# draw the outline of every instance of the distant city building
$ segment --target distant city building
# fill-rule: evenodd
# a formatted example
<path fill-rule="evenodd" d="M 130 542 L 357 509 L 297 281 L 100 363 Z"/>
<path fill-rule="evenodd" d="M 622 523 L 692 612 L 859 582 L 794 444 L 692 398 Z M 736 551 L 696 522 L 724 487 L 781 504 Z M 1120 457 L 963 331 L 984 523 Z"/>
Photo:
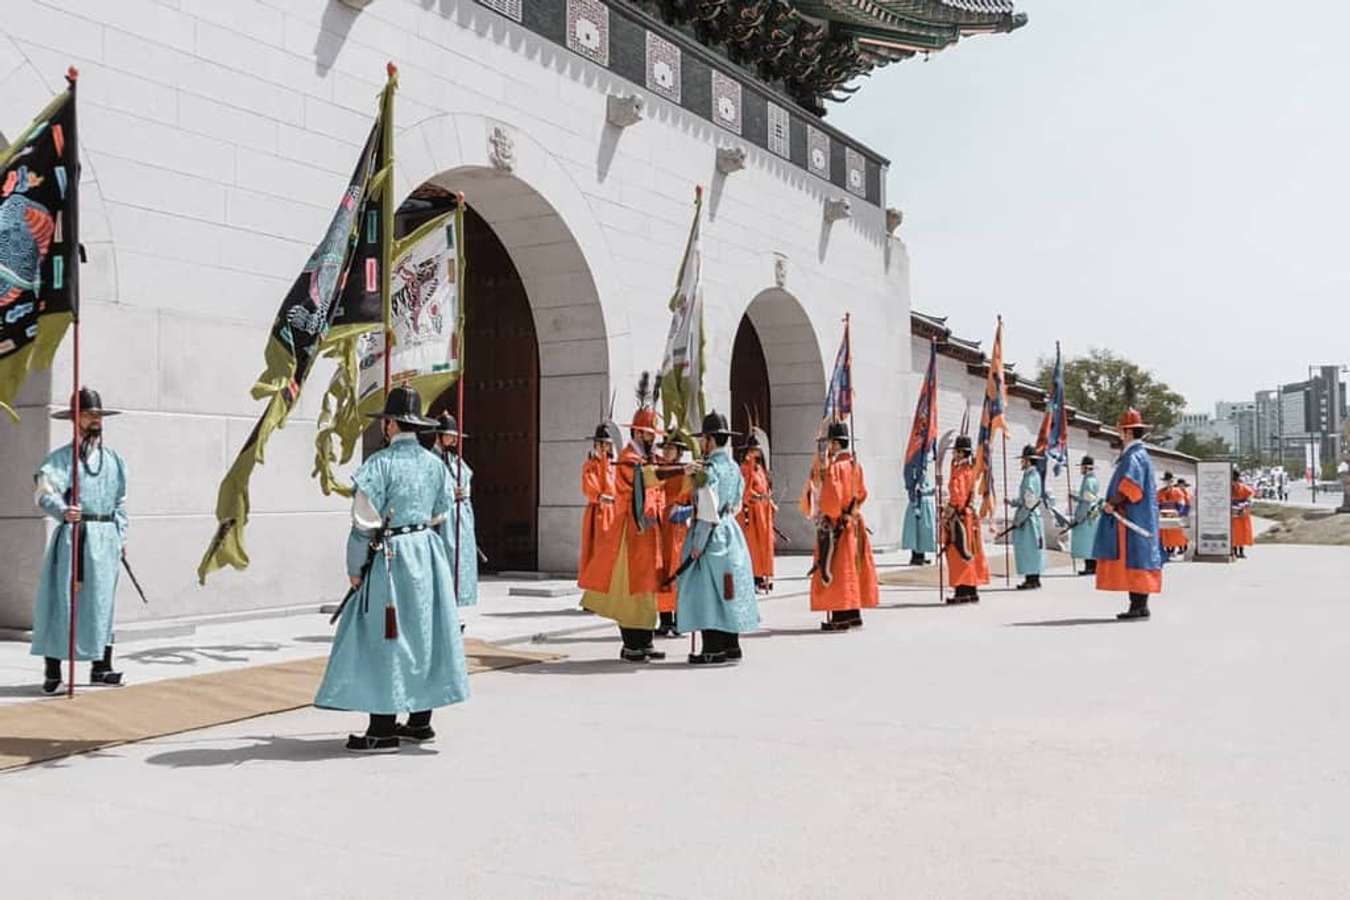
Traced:
<path fill-rule="evenodd" d="M 1252 428 L 1255 451 L 1264 462 L 1280 462 L 1291 456 L 1301 456 L 1307 446 L 1317 444 L 1322 462 L 1338 460 L 1341 449 L 1341 431 L 1347 418 L 1347 391 L 1342 376 L 1346 367 L 1328 366 L 1309 367 L 1307 380 L 1282 385 L 1278 390 L 1256 391 L 1253 404 Z"/>

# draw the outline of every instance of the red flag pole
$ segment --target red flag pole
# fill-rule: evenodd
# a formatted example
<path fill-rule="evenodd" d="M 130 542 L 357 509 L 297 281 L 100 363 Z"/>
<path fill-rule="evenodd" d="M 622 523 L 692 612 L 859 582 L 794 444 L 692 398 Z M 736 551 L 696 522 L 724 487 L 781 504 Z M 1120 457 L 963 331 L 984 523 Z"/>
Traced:
<path fill-rule="evenodd" d="M 1006 426 L 1002 432 L 1002 459 L 1003 481 L 1003 494 L 1005 507 L 1009 498 L 1008 489 L 1007 444 L 1007 431 Z M 1005 586 L 1011 586 L 1011 538 L 1009 534 L 1004 536 L 1005 544 Z"/>
<path fill-rule="evenodd" d="M 73 355 L 72 442 L 72 454 L 70 488 L 70 506 L 78 508 L 80 503 L 79 477 L 80 457 L 81 376 L 80 327 L 78 284 L 77 278 L 74 283 L 75 295 L 72 302 Z M 68 523 L 71 528 L 69 637 L 68 644 L 69 670 L 67 696 L 73 699 L 76 674 L 76 642 L 78 614 L 78 598 L 80 585 L 78 574 L 82 550 L 80 539 L 80 523 Z M 77 222 L 78 199 L 70 216 L 68 236 L 76 243 L 70 256 L 72 268 L 77 270 L 80 259 Z M 70 66 L 66 75 L 71 95 L 70 102 L 74 105 L 78 71 L 74 66 Z M 71 135 L 76 163 L 71 176 L 77 184 L 79 177 L 77 133 Z"/>

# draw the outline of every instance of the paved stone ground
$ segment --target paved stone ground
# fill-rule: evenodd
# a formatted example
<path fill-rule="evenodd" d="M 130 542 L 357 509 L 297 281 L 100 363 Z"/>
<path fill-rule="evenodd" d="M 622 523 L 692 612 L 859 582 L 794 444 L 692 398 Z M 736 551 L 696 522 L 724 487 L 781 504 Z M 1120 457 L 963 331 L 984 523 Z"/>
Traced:
<path fill-rule="evenodd" d="M 767 631 L 744 641 L 749 658 L 739 668 L 701 671 L 674 662 L 636 668 L 619 662 L 609 633 L 564 634 L 544 646 L 571 654 L 569 661 L 474 676 L 471 702 L 438 714 L 439 743 L 392 757 L 353 758 L 337 744 L 357 716 L 305 710 L 135 745 L 0 776 L 0 847 L 4 847 L 3 895 L 17 897 L 734 897 L 1340 897 L 1350 893 L 1344 814 L 1350 806 L 1349 709 L 1343 675 L 1350 644 L 1350 550 L 1262 545 L 1244 563 L 1173 565 L 1151 623 L 1115 623 L 1120 598 L 1092 593 L 1083 579 L 1051 577 L 1038 595 L 990 591 L 979 607 L 940 607 L 931 592 L 893 587 L 860 633 L 820 634 L 801 597 L 764 603 Z M 673 661 L 688 642 L 669 641 Z"/>

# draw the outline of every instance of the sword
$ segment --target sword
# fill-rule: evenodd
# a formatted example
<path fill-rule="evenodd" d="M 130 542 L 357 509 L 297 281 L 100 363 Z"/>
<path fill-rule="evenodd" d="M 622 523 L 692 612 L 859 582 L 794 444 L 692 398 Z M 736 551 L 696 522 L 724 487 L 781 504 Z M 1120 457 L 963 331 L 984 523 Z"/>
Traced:
<path fill-rule="evenodd" d="M 144 603 L 148 605 L 148 600 L 124 553 L 122 554 L 121 561 L 123 566 L 141 599 Z"/>
<path fill-rule="evenodd" d="M 790 538 L 776 525 L 774 525 L 773 530 L 777 538 L 786 544 L 790 544 L 791 542 Z"/>
<path fill-rule="evenodd" d="M 387 531 L 391 520 L 392 509 L 382 523 L 378 532 L 372 536 L 367 548 L 367 555 L 359 574 L 359 584 L 350 588 L 330 618 L 330 625 L 336 624 L 347 604 L 364 585 L 372 567 L 375 556 L 380 550 L 382 541 L 388 538 Z"/>
<path fill-rule="evenodd" d="M 1103 507 L 1103 511 L 1115 518 L 1119 522 L 1129 530 L 1145 538 L 1153 538 L 1152 534 L 1142 527 L 1130 521 L 1114 510 Z"/>

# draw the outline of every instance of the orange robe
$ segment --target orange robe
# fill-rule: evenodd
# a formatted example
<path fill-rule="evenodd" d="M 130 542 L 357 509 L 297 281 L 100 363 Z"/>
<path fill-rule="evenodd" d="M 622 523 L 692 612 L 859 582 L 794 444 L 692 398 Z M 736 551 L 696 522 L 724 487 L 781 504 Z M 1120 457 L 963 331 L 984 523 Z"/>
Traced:
<path fill-rule="evenodd" d="M 740 466 L 745 485 L 741 517 L 741 523 L 750 553 L 753 575 L 757 578 L 771 578 L 774 573 L 774 507 L 771 487 L 767 471 L 758 463 L 748 460 Z"/>
<path fill-rule="evenodd" d="M 578 580 L 584 592 L 582 606 L 627 628 L 654 629 L 657 620 L 656 593 L 659 585 L 662 556 L 657 520 L 659 499 L 657 478 L 654 469 L 630 443 L 621 451 L 615 469 L 615 525 L 597 540 L 590 570 L 597 574 L 597 579 Z M 635 517 L 634 495 L 640 486 L 643 495 L 642 522 Z"/>
<path fill-rule="evenodd" d="M 1149 594 L 1161 594 L 1162 580 L 1162 570 L 1136 569 L 1130 568 L 1127 563 L 1127 528 L 1112 518 L 1117 534 L 1117 559 L 1098 559 L 1096 566 L 1095 588 L 1099 590 Z M 1131 503 L 1137 503 L 1144 498 L 1143 488 L 1127 476 L 1121 479 L 1117 490 Z"/>
<path fill-rule="evenodd" d="M 688 475 L 665 481 L 657 490 L 661 493 L 661 521 L 660 526 L 662 549 L 662 566 L 661 579 L 662 583 L 671 578 L 683 560 L 683 546 L 688 530 L 688 523 L 670 523 L 668 516 L 673 507 L 692 503 L 694 483 Z M 678 604 L 677 582 L 672 581 L 666 590 L 658 590 L 657 603 L 659 612 L 675 612 Z"/>
<path fill-rule="evenodd" d="M 1233 546 L 1238 547 L 1252 546 L 1254 542 L 1254 531 L 1250 505 L 1247 505 L 1241 513 L 1232 515 L 1232 538 Z M 1254 489 L 1241 482 L 1236 482 L 1232 485 L 1231 496 L 1232 503 L 1236 503 L 1250 500 L 1254 494 Z"/>
<path fill-rule="evenodd" d="M 823 585 L 819 569 L 812 574 L 810 608 L 815 611 L 843 611 L 878 606 L 879 590 L 876 571 L 869 538 L 860 510 L 867 496 L 862 469 L 849 452 L 844 451 L 830 461 L 820 473 L 819 511 L 827 528 L 843 523 L 835 548 L 831 584 Z"/>
<path fill-rule="evenodd" d="M 615 498 L 615 466 L 609 457 L 588 456 L 582 467 L 581 490 L 588 504 L 583 514 L 578 569 L 578 584 L 607 584 L 609 573 L 595 570 L 596 550 L 604 535 L 613 528 L 616 515 Z"/>
<path fill-rule="evenodd" d="M 942 544 L 944 548 L 951 586 L 976 587 L 990 583 L 990 572 L 984 548 L 982 525 L 972 497 L 975 478 L 973 466 L 969 461 L 952 462 L 944 514 L 942 518 Z M 952 544 L 948 517 L 953 515 L 960 516 L 963 521 L 973 555 L 970 560 L 965 560 Z"/>
<path fill-rule="evenodd" d="M 1174 512 L 1187 502 L 1185 490 L 1177 486 L 1163 488 L 1157 492 L 1159 504 L 1173 507 Z M 1188 543 L 1184 529 L 1178 528 L 1160 528 L 1162 546 L 1166 549 L 1180 549 Z"/>

